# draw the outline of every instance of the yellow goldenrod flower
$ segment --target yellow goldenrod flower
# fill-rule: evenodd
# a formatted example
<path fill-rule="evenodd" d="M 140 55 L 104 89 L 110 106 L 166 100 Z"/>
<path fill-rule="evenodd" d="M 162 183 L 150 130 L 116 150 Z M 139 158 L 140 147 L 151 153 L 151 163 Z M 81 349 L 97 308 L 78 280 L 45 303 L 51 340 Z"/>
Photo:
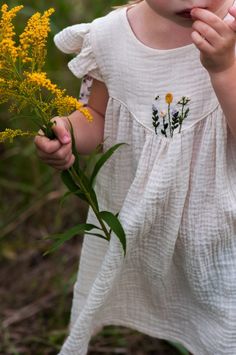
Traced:
<path fill-rule="evenodd" d="M 22 5 L 18 6 L 15 7 L 8 11 L 8 6 L 9 5 L 5 4 L 3 6 L 2 4 L 1 10 L 2 14 L 0 22 L 0 28 L 2 39 L 12 39 L 15 35 L 14 27 L 12 23 L 12 21 L 15 17 L 16 15 L 23 7 Z"/>
<path fill-rule="evenodd" d="M 30 83 L 35 84 L 39 87 L 42 87 L 46 89 L 52 93 L 56 95 L 63 95 L 65 91 L 58 88 L 57 85 L 52 83 L 50 79 L 47 78 L 47 74 L 44 72 L 37 72 L 29 73 L 25 72 L 26 80 L 27 81 Z"/>
<path fill-rule="evenodd" d="M 58 95 L 54 100 L 54 104 L 57 110 L 59 115 L 63 116 L 64 115 L 68 115 L 71 111 L 76 110 L 80 111 L 86 117 L 88 121 L 92 121 L 94 119 L 93 118 L 88 109 L 84 107 L 83 108 L 83 103 L 82 103 L 75 98 L 67 95 L 66 96 Z"/>
<path fill-rule="evenodd" d="M 20 56 L 24 64 L 31 61 L 35 61 L 41 69 L 45 61 L 46 53 L 46 47 L 48 34 L 50 31 L 50 22 L 49 18 L 55 10 L 52 8 L 46 11 L 45 11 L 43 15 L 37 12 L 29 19 L 26 27 L 24 31 L 20 36 Z"/>
<path fill-rule="evenodd" d="M 19 36 L 19 46 L 17 47 L 13 38 L 15 35 L 15 30 L 12 21 L 16 14 L 23 6 L 18 6 L 8 11 L 8 7 L 6 4 L 1 7 L 2 16 L 0 23 L 0 103 L 10 102 L 10 112 L 20 113 L 24 108 L 29 108 L 30 112 L 34 112 L 34 119 L 39 127 L 50 127 L 52 115 L 68 115 L 74 110 L 80 110 L 90 122 L 93 119 L 90 113 L 76 98 L 66 95 L 66 90 L 61 89 L 48 78 L 46 73 L 42 71 L 46 54 L 47 37 L 50 30 L 49 18 L 55 9 L 46 10 L 42 15 L 38 12 L 33 15 L 28 21 L 23 33 Z"/>
<path fill-rule="evenodd" d="M 173 101 L 173 95 L 171 93 L 167 93 L 165 99 L 167 104 L 171 104 Z"/>
<path fill-rule="evenodd" d="M 10 129 L 6 129 L 5 131 L 1 132 L 0 133 L 0 142 L 3 142 L 9 140 L 11 143 L 15 137 L 20 136 L 34 136 L 38 133 L 34 132 L 26 131 L 23 131 L 19 129 L 14 130 Z"/>
<path fill-rule="evenodd" d="M 1 63 L 3 59 L 6 64 L 9 60 L 9 58 L 12 58 L 13 62 L 15 62 L 18 55 L 18 50 L 16 46 L 16 44 L 13 38 L 14 38 L 15 34 L 14 27 L 12 23 L 12 22 L 16 15 L 18 11 L 19 11 L 24 7 L 22 6 L 17 6 L 12 9 L 8 11 L 8 6 L 9 5 L 6 4 L 2 5 L 1 10 L 2 14 L 0 22 L 0 53 Z"/>
<path fill-rule="evenodd" d="M 89 122 L 92 122 L 93 121 L 93 117 L 89 110 L 87 108 L 83 107 L 78 110 L 86 117 Z M 77 110 L 79 109 L 77 108 L 76 108 Z"/>

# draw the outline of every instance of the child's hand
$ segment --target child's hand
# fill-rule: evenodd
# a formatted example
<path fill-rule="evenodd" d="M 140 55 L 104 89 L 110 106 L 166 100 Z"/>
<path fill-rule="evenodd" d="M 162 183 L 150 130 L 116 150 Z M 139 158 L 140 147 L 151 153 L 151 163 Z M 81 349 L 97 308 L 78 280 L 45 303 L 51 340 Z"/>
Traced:
<path fill-rule="evenodd" d="M 234 65 L 235 61 L 236 28 L 236 8 L 230 8 L 229 12 L 234 18 L 234 20 L 230 22 L 225 22 L 215 14 L 205 9 L 195 8 L 191 12 L 191 14 L 195 20 L 192 27 L 193 27 L 192 38 L 193 42 L 200 51 L 201 62 L 210 74 L 222 72 L 228 69 Z"/>
<path fill-rule="evenodd" d="M 61 170 L 65 170 L 69 168 L 73 164 L 75 159 L 72 153 L 71 136 L 69 130 L 67 118 L 63 117 L 56 117 L 52 119 L 57 123 L 53 126 L 53 130 L 57 138 L 58 139 L 51 140 L 46 137 L 42 136 L 36 136 L 35 141 L 34 140 L 36 146 L 38 155 L 41 160 L 56 169 Z"/>

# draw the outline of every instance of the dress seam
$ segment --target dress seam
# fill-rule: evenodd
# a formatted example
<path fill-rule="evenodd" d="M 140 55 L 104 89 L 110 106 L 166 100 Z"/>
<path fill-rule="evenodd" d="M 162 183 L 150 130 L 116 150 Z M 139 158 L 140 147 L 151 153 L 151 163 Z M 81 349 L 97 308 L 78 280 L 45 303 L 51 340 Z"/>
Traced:
<path fill-rule="evenodd" d="M 110 99 L 112 99 L 118 102 L 128 110 L 129 112 L 133 117 L 135 121 L 148 131 L 154 135 L 156 135 L 154 131 L 150 128 L 144 125 L 137 117 L 129 108 L 128 105 L 121 100 L 111 95 L 110 94 Z M 203 115 L 196 121 L 189 126 L 184 128 L 182 128 L 181 133 L 174 133 L 173 137 L 176 136 L 180 135 L 183 132 L 190 129 L 207 117 L 215 112 L 220 106 L 219 102 L 217 102 L 213 109 L 210 110 L 210 111 Z M 168 140 L 173 139 L 170 137 L 161 137 L 164 139 Z"/>

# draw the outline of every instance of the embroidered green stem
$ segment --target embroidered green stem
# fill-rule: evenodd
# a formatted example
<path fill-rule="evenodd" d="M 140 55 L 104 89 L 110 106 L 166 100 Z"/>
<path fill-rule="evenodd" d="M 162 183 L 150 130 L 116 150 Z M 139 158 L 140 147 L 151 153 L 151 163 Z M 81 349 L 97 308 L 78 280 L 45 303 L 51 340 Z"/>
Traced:
<path fill-rule="evenodd" d="M 170 104 L 168 104 L 168 117 L 169 125 L 170 135 L 172 138 L 173 134 L 173 133 L 171 125 L 171 119 L 170 108 Z"/>

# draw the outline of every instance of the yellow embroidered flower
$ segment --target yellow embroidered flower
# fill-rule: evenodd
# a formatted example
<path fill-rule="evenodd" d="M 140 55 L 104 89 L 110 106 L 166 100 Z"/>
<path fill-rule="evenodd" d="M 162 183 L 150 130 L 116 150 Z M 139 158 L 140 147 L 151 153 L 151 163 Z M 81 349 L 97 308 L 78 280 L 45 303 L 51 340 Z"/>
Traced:
<path fill-rule="evenodd" d="M 9 140 L 11 143 L 15 137 L 20 136 L 34 136 L 38 133 L 34 132 L 26 131 L 23 131 L 19 129 L 14 130 L 10 129 L 5 129 L 5 131 L 1 132 L 0 133 L 0 142 L 3 142 Z"/>
<path fill-rule="evenodd" d="M 167 93 L 165 99 L 167 104 L 171 104 L 173 101 L 173 95 L 171 93 Z"/>

